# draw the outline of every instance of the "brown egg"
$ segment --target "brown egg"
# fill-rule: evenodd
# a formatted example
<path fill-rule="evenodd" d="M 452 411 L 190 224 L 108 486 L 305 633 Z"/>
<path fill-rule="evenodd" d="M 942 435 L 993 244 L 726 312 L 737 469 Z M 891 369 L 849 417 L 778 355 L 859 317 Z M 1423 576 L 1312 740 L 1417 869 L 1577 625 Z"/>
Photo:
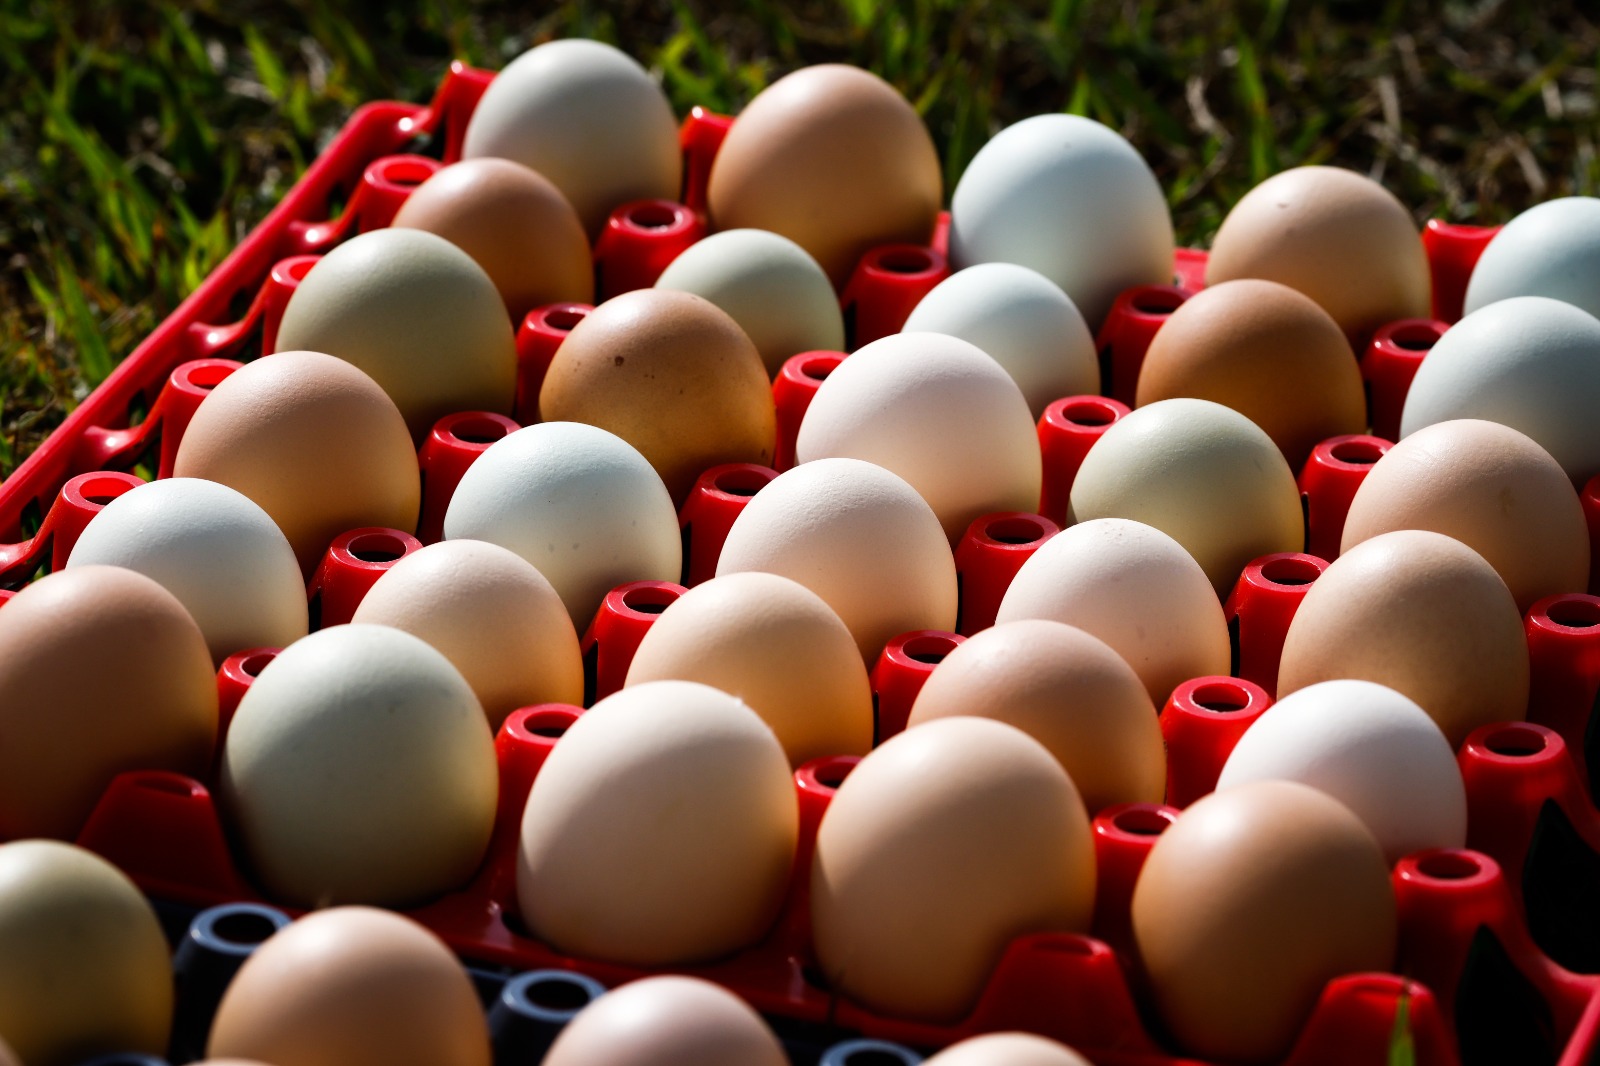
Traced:
<path fill-rule="evenodd" d="M 336 535 L 363 525 L 414 530 L 420 506 L 420 476 L 411 437 L 395 404 L 370 377 L 346 361 L 316 352 L 281 352 L 246 365 L 218 384 L 197 410 L 178 449 L 173 476 L 203 478 L 229 486 L 249 497 L 270 515 L 289 540 L 303 569 L 309 573 Z"/>
<path fill-rule="evenodd" d="M 1388 969 L 1393 964 L 1396 940 L 1396 907 L 1382 850 L 1360 820 L 1339 802 L 1307 786 L 1280 780 L 1244 785 L 1200 799 L 1158 838 L 1139 876 L 1132 902 L 1133 934 L 1163 1022 L 1184 1050 L 1215 1061 L 1258 1063 L 1283 1058 L 1328 980 L 1347 973 Z"/>
<path fill-rule="evenodd" d="M 682 500 L 700 473 L 712 465 L 736 462 L 770 463 L 775 445 L 775 413 L 770 384 L 760 354 L 736 323 L 713 303 L 690 293 L 644 288 L 608 300 L 578 324 L 561 345 L 549 369 L 540 394 L 540 414 L 545 421 L 573 421 L 598 426 L 626 440 L 651 462 L 677 502 Z"/>
<path fill-rule="evenodd" d="M 1138 675 L 1110 646 L 1087 632 L 1054 621 L 1024 620 L 994 626 L 969 638 L 934 669 L 916 699 L 908 720 L 911 726 L 959 714 L 996 719 L 1021 729 L 1045 746 L 1069 774 L 1090 814 L 1112 804 L 1135 802 L 1161 803 L 1165 791 L 1166 763 L 1164 744 L 1155 707 Z"/>
<path fill-rule="evenodd" d="M 1380 534 L 1349 549 L 1313 583 L 1287 631 L 1278 677 L 1278 697 L 1319 682 L 1346 678 L 1377 682 L 1408 696 L 1426 710 L 1456 749 L 1473 729 L 1486 724 L 1522 719 L 1527 712 L 1529 666 L 1521 616 L 1506 585 L 1482 556 L 1460 542 L 1434 531 L 1403 530 Z"/>
<path fill-rule="evenodd" d="M 1550 594 L 1585 591 L 1589 576 L 1589 538 L 1582 507 L 1562 467 L 1541 446 L 1517 430 L 1491 421 L 1463 419 L 1435 423 L 1406 436 L 1375 464 L 1354 496 L 1343 531 L 1342 552 L 1381 533 L 1402 529 L 1427 529 L 1453 537 L 1479 553 L 1495 568 L 1524 613 L 1538 599 Z"/>
<path fill-rule="evenodd" d="M 218 710 L 215 676 L 204 636 L 177 599 L 153 579 L 124 568 L 93 565 L 73 568 L 39 579 L 11 598 L 0 615 L 0 839 L 36 836 L 72 839 L 81 827 L 116 774 L 137 769 L 168 770 L 198 776 L 207 769 L 215 740 Z"/>
<path fill-rule="evenodd" d="M 276 1066 L 490 1066 L 491 1052 L 486 1020 L 469 976 L 447 947 L 431 932 L 402 915 L 366 907 L 340 907 L 308 914 L 273 935 L 256 949 L 229 985 L 216 1013 L 206 1052 L 214 1059 L 258 1059 Z"/>
<path fill-rule="evenodd" d="M 1054 1041 L 1031 1033 L 1006 1032 L 986 1034 L 966 1039 L 925 1060 L 924 1066 L 1090 1066 L 1088 1061 L 1071 1049 Z"/>
<path fill-rule="evenodd" d="M 1361 373 L 1339 325 L 1311 299 L 1282 284 L 1246 278 L 1208 287 L 1181 305 L 1159 329 L 1149 348 L 1138 379 L 1136 405 L 1182 396 L 1212 400 L 1242 413 L 1267 433 L 1282 451 L 1292 470 L 1298 471 L 1316 444 L 1334 435 L 1363 433 L 1368 423 Z"/>
<path fill-rule="evenodd" d="M 920 117 L 899 92 L 872 73 L 849 65 L 827 64 L 803 68 L 778 80 L 751 101 L 734 123 L 713 165 L 708 186 L 709 212 L 716 229 L 752 228 L 769 230 L 794 240 L 818 261 L 837 287 L 844 283 L 862 255 L 877 244 L 927 242 L 943 199 L 939 156 Z"/>
<path fill-rule="evenodd" d="M 555 185 L 533 169 L 504 159 L 484 158 L 459 161 L 438 171 L 411 194 L 394 218 L 393 226 L 426 230 L 444 237 L 468 253 L 489 276 L 503 298 L 514 324 L 536 307 L 562 302 L 592 303 L 594 295 L 593 264 L 588 240 L 577 214 Z"/>
<path fill-rule="evenodd" d="M 789 1066 L 783 1047 L 758 1014 L 738 996 L 716 984 L 698 978 L 672 975 L 645 978 L 617 987 L 589 1005 L 563 1028 L 543 1060 L 543 1066 Z"/>
<path fill-rule="evenodd" d="M 10 1047 L 2 1040 L 0 1040 L 0 1066 L 23 1066 L 20 1059 L 18 1059 Z M 212 1066 L 227 1066 L 227 1064 L 212 1064 Z"/>
<path fill-rule="evenodd" d="M 1206 274 L 1208 286 L 1239 278 L 1259 278 L 1283 283 L 1309 296 L 1333 317 L 1355 347 L 1379 327 L 1395 319 L 1430 316 L 1431 275 L 1415 222 L 1399 200 L 1378 183 L 1353 171 L 1327 166 L 1305 166 L 1284 171 L 1255 186 L 1227 215 L 1213 242 Z"/>

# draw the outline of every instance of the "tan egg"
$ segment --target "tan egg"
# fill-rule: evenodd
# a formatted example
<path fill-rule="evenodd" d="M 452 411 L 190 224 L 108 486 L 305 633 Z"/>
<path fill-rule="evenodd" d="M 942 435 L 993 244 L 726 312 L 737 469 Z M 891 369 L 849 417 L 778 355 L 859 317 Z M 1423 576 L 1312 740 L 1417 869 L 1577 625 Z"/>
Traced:
<path fill-rule="evenodd" d="M 540 306 L 564 302 L 593 303 L 594 293 L 593 261 L 588 239 L 573 207 L 550 181 L 538 172 L 507 159 L 466 159 L 441 169 L 411 193 L 394 218 L 392 226 L 425 230 L 446 238 L 469 255 L 490 277 L 502 298 L 514 324 L 520 324 L 528 312 Z"/>
<path fill-rule="evenodd" d="M 873 699 L 866 669 L 849 629 L 817 594 L 787 577 L 748 571 L 717 577 L 688 591 L 665 610 L 646 633 L 629 667 L 627 685 L 670 679 L 700 682 L 734 695 L 754 710 L 777 736 L 793 766 L 827 755 L 863 755 L 872 745 L 874 729 Z"/>
<path fill-rule="evenodd" d="M 1479 553 L 1494 567 L 1511 592 L 1520 611 L 1526 612 L 1536 600 L 1550 594 L 1585 591 L 1589 575 L 1589 538 L 1582 507 L 1562 467 L 1536 442 L 1511 427 L 1483 420 L 1463 419 L 1434 423 L 1406 436 L 1374 465 L 1354 496 L 1343 531 L 1342 552 L 1381 533 L 1404 529 L 1426 529 L 1453 537 Z"/>
<path fill-rule="evenodd" d="M 930 239 L 943 196 L 939 157 L 922 119 L 897 90 L 872 73 L 840 63 L 802 68 L 778 80 L 754 98 L 734 122 L 711 170 L 708 189 L 709 214 L 716 229 L 752 228 L 769 230 L 794 240 L 822 265 L 836 287 L 842 286 L 862 255 L 876 245 L 892 243 L 924 244 Z"/>
<path fill-rule="evenodd" d="M 647 967 L 682 965 L 730 954 L 759 940 L 775 920 L 786 893 L 798 836 L 798 805 L 788 761 L 772 730 L 741 700 L 705 685 L 682 681 L 659 681 L 629 687 L 596 703 L 562 736 L 535 780 L 522 818 L 516 881 L 521 918 L 534 935 L 563 952 L 590 959 Z"/>
<path fill-rule="evenodd" d="M 1255 186 L 1227 215 L 1214 240 L 1205 274 L 1208 286 L 1245 277 L 1276 281 L 1308 295 L 1333 317 L 1354 347 L 1362 344 L 1376 329 L 1393 320 L 1430 315 L 1431 275 L 1415 222 L 1399 200 L 1381 185 L 1356 172 L 1335 167 L 1307 166 L 1284 171 Z"/>
<path fill-rule="evenodd" d="M 0 1040 L 0 1066 L 23 1066 L 20 1059 L 18 1059 L 10 1047 L 2 1040 Z M 222 1064 L 222 1066 L 227 1066 L 227 1064 Z"/>
<path fill-rule="evenodd" d="M 25 840 L 0 846 L 0 1039 L 0 1062 L 45 1066 L 71 1066 L 97 1055 L 126 1051 L 160 1055 L 167 1047 L 174 997 L 169 950 L 154 910 L 136 886 L 115 867 L 84 849 L 51 841 Z"/>
<path fill-rule="evenodd" d="M 932 722 L 898 734 L 867 755 L 843 782 L 820 823 L 811 875 L 813 940 L 818 962 L 833 988 L 870 1009 L 898 1017 L 931 1022 L 955 1022 L 971 1010 L 1010 940 L 1031 931 L 1086 931 L 1093 911 L 1096 865 L 1088 817 L 1072 781 L 1043 746 L 1016 728 L 986 718 L 958 717 Z"/>
<path fill-rule="evenodd" d="M 1090 1066 L 1088 1060 L 1069 1048 L 1055 1041 L 1031 1033 L 1005 1032 L 986 1034 L 966 1039 L 925 1060 L 924 1066 Z"/>
<path fill-rule="evenodd" d="M 216 386 L 197 410 L 179 446 L 172 476 L 213 480 L 243 493 L 268 513 L 290 541 L 303 570 L 309 573 L 336 535 L 366 525 L 411 531 L 417 524 L 421 492 L 416 453 L 404 421 L 393 402 L 372 379 L 345 360 L 310 351 L 280 353 L 248 363 Z"/>
<path fill-rule="evenodd" d="M 360 368 L 384 389 L 404 417 L 414 439 L 422 439 L 441 416 L 461 411 L 486 411 L 508 414 L 512 408 L 517 367 L 513 329 L 493 280 L 469 254 L 442 237 L 421 230 L 390 227 L 357 235 L 325 254 L 298 285 L 286 306 L 276 341 L 277 351 L 312 350 L 334 355 Z"/>
<path fill-rule="evenodd" d="M 1255 422 L 1279 447 L 1292 470 L 1299 471 L 1315 445 L 1331 436 L 1363 433 L 1367 426 L 1366 402 L 1359 367 L 1338 324 L 1311 299 L 1283 284 L 1244 278 L 1207 287 L 1180 306 L 1156 332 L 1139 373 L 1137 405 L 1183 396 L 1210 400 L 1236 410 Z"/>
<path fill-rule="evenodd" d="M 789 1061 L 775 1035 L 757 1013 L 738 996 L 716 984 L 698 978 L 670 975 L 643 978 L 615 988 L 589 1005 L 563 1028 L 543 1060 L 543 1066 L 787 1066 Z"/>
<path fill-rule="evenodd" d="M 1284 780 L 1246 784 L 1202 798 L 1188 808 L 1156 841 L 1137 881 L 1132 902 L 1132 929 L 1159 1014 L 1181 1048 L 1199 1057 L 1230 1062 L 1275 1062 L 1285 1057 L 1328 980 L 1348 973 L 1389 970 L 1396 951 L 1396 906 L 1381 848 L 1359 819 L 1339 802 L 1307 786 Z"/>
<path fill-rule="evenodd" d="M 1249 562 L 1265 554 L 1302 551 L 1306 535 L 1300 493 L 1293 473 L 1270 437 L 1244 415 L 1209 400 L 1176 397 L 1140 407 L 1111 426 L 1090 449 L 1072 484 L 1069 517 L 1076 523 L 1104 517 L 1130 518 L 1169 533 L 1201 566 L 1220 597 L 1225 597 Z"/>
<path fill-rule="evenodd" d="M 677 502 L 682 500 L 700 473 L 714 465 L 737 462 L 770 463 L 775 448 L 775 413 L 770 383 L 759 353 L 733 319 L 710 301 L 690 293 L 642 288 L 602 303 L 570 332 L 553 359 L 540 393 L 540 414 L 545 421 L 576 421 L 604 428 L 628 442 L 650 461 Z"/>
<path fill-rule="evenodd" d="M 952 716 L 969 715 L 995 719 L 1019 728 L 1043 744 L 1067 771 L 1090 814 L 1115 803 L 1161 803 L 1165 793 L 1166 769 L 1165 748 L 1155 707 L 1135 671 L 1107 644 L 1086 632 L 1054 621 L 1024 620 L 997 625 L 972 636 L 935 667 L 915 700 L 907 725 L 912 726 Z"/>
<path fill-rule="evenodd" d="M 997 612 L 997 626 L 1028 618 L 1048 619 L 1078 628 L 1105 642 L 1135 670 L 1155 706 L 1162 706 L 1175 686 L 1190 678 L 1230 673 L 1231 645 L 1222 605 L 1203 570 L 1176 540 L 1152 526 L 1126 519 L 1109 518 L 1081 522 L 1052 537 L 1029 558 L 1011 582 Z"/>
<path fill-rule="evenodd" d="M 217 728 L 218 706 L 212 660 L 202 633 L 178 600 L 151 577 L 119 567 L 88 565 L 46 576 L 14 595 L 0 615 L 0 839 L 41 836 L 70 839 L 77 834 L 115 775 L 135 769 L 168 770 L 199 777 L 209 766 Z"/>
<path fill-rule="evenodd" d="M 1529 663 L 1521 616 L 1507 587 L 1484 558 L 1462 543 L 1435 531 L 1403 530 L 1378 535 L 1344 552 L 1311 587 L 1287 631 L 1278 677 L 1279 697 L 1319 682 L 1346 678 L 1376 682 L 1409 697 L 1429 713 L 1455 749 L 1479 725 L 1523 719 L 1528 705 Z"/>
<path fill-rule="evenodd" d="M 733 522 L 718 561 L 717 576 L 746 571 L 775 573 L 801 583 L 824 600 L 849 628 L 863 657 L 870 665 L 893 636 L 916 629 L 954 629 L 958 605 L 958 585 L 951 548 L 933 511 L 909 484 L 885 469 L 857 459 L 820 459 L 788 470 L 762 488 Z"/>
<path fill-rule="evenodd" d="M 358 607 L 351 621 L 392 626 L 421 638 L 445 656 L 471 686 L 493 729 L 519 707 L 548 702 L 582 704 L 584 689 L 582 658 L 574 625 L 559 595 L 539 571 L 512 550 L 482 541 L 464 539 L 439 542 L 403 558 L 377 580 Z"/>
<path fill-rule="evenodd" d="M 228 987 L 217 1010 L 206 1049 L 211 1058 L 259 1060 L 278 1066 L 489 1066 L 492 1056 L 485 1017 L 467 972 L 436 935 L 404 916 L 367 907 L 340 907 L 303 916 L 264 941 L 246 961 Z"/>

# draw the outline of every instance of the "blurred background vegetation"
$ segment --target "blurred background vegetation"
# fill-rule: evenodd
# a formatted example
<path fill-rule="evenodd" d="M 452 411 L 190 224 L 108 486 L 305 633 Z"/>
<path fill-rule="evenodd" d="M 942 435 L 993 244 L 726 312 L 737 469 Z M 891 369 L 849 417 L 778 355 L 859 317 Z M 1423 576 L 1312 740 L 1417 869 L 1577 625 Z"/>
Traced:
<path fill-rule="evenodd" d="M 1494 223 L 1551 196 L 1595 193 L 1600 17 L 1584 4 L 1230 1 L 750 0 L 737 6 L 665 0 L 534 5 L 497 0 L 426 0 L 392 3 L 125 0 L 0 0 L 0 432 L 0 475 L 8 471 L 190 291 L 270 208 L 359 103 L 383 97 L 426 102 L 452 58 L 495 69 L 529 46 L 557 36 L 588 35 L 618 44 L 657 72 L 680 113 L 694 102 L 735 111 L 769 81 L 803 64 L 841 60 L 871 68 L 898 86 L 926 117 L 952 184 L 984 141 L 1001 127 L 1039 111 L 1086 113 L 1122 131 L 1145 154 L 1167 191 L 1181 241 L 1204 247 L 1232 202 L 1265 176 L 1292 165 L 1330 162 L 1380 179 L 1423 219 Z"/>

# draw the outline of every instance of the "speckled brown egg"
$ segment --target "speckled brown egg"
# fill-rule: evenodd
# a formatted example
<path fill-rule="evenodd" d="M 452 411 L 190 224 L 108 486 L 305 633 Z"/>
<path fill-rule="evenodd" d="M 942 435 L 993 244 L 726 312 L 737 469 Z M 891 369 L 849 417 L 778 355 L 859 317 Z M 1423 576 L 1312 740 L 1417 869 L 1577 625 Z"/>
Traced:
<path fill-rule="evenodd" d="M 631 982 L 612 990 L 589 1005 L 562 1029 L 543 1061 L 543 1066 L 787 1066 L 789 1061 L 776 1036 L 757 1013 L 736 994 L 701 978 L 664 974 Z"/>
<path fill-rule="evenodd" d="M 592 303 L 594 295 L 593 261 L 587 237 L 577 214 L 555 185 L 531 168 L 502 158 L 464 159 L 437 172 L 411 194 L 394 218 L 393 225 L 430 231 L 449 240 L 472 257 L 496 285 L 515 324 L 534 308 L 560 302 Z"/>
<path fill-rule="evenodd" d="M 752 228 L 770 230 L 794 240 L 817 260 L 837 287 L 845 282 L 861 256 L 873 246 L 890 243 L 924 244 L 930 237 L 943 198 L 940 162 L 929 133 L 914 109 L 894 88 L 872 73 L 849 65 L 827 64 L 805 67 L 778 80 L 753 99 L 735 121 L 712 167 L 708 190 L 710 217 L 716 229 Z"/>
<path fill-rule="evenodd" d="M 629 443 L 648 459 L 677 501 L 681 501 L 699 474 L 712 465 L 735 462 L 770 463 L 775 445 L 775 414 L 769 378 L 757 349 L 732 318 L 708 300 L 690 293 L 644 288 L 608 300 L 578 324 L 559 347 L 539 395 L 543 420 L 582 422 L 608 430 Z"/>
<path fill-rule="evenodd" d="M 1415 221 L 1396 197 L 1379 184 L 1358 173 L 1336 167 L 1308 166 L 1283 171 L 1253 188 L 1227 215 L 1213 242 L 1207 269 L 1208 285 L 1243 278 L 1260 278 L 1285 284 L 1312 298 L 1334 318 L 1354 346 L 1389 321 L 1430 315 L 1431 275 Z"/>
<path fill-rule="evenodd" d="M 1311 299 L 1283 284 L 1243 278 L 1208 287 L 1186 301 L 1161 326 L 1150 345 L 1138 378 L 1137 405 L 1183 396 L 1212 400 L 1246 415 L 1273 439 L 1294 471 L 1298 471 L 1316 444 L 1334 435 L 1363 433 L 1368 422 L 1360 369 L 1338 324 Z"/>

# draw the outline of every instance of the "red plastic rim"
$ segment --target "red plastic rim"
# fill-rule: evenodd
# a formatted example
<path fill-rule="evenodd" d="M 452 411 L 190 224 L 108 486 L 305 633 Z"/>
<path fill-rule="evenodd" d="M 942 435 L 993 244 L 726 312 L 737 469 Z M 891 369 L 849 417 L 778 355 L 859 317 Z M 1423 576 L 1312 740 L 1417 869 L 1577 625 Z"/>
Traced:
<path fill-rule="evenodd" d="M 943 264 L 937 261 L 932 250 L 910 245 L 895 245 L 875 249 L 869 253 L 868 264 L 874 269 L 901 276 L 929 275 L 939 271 Z"/>
<path fill-rule="evenodd" d="M 1017 547 L 1035 545 L 1045 539 L 1053 530 L 1041 517 L 1022 514 L 1011 514 L 990 517 L 980 530 L 981 536 L 998 545 L 1006 547 Z"/>
<path fill-rule="evenodd" d="M 637 615 L 651 617 L 658 615 L 679 598 L 681 592 L 669 587 L 655 584 L 649 584 L 629 588 L 621 594 L 620 600 L 623 608 Z"/>
<path fill-rule="evenodd" d="M 745 464 L 741 464 L 728 467 L 716 473 L 711 480 L 711 487 L 716 491 L 726 496 L 744 499 L 752 497 L 776 476 L 771 471 Z"/>
<path fill-rule="evenodd" d="M 568 332 L 587 317 L 587 312 L 573 307 L 555 307 L 544 310 L 541 314 L 540 321 L 551 330 L 561 332 Z"/>
<path fill-rule="evenodd" d="M 539 705 L 514 711 L 505 721 L 502 728 L 517 739 L 531 743 L 552 744 L 570 728 L 580 715 L 582 709 L 560 706 Z"/>
<path fill-rule="evenodd" d="M 1329 443 L 1327 454 L 1333 459 L 1346 465 L 1366 467 L 1374 464 L 1383 457 L 1387 449 L 1384 442 L 1377 438 L 1364 436 L 1359 436 L 1335 440 Z"/>
<path fill-rule="evenodd" d="M 444 432 L 456 441 L 473 445 L 489 445 L 507 436 L 514 429 L 494 417 L 477 412 L 465 412 L 450 416 L 440 425 Z"/>
<path fill-rule="evenodd" d="M 278 652 L 274 650 L 261 650 L 247 655 L 239 661 L 239 668 L 242 673 L 253 678 L 258 677 L 268 664 L 277 657 Z"/>
<path fill-rule="evenodd" d="M 801 787 L 809 791 L 831 792 L 837 789 L 860 761 L 859 756 L 826 756 L 806 762 L 795 773 Z"/>
<path fill-rule="evenodd" d="M 1201 710 L 1219 714 L 1234 714 L 1249 709 L 1251 702 L 1251 694 L 1240 686 L 1224 678 L 1199 684 L 1189 693 L 1190 701 Z"/>
<path fill-rule="evenodd" d="M 1146 805 L 1134 805 L 1116 812 L 1110 820 L 1114 827 L 1124 833 L 1140 837 L 1151 837 L 1160 835 L 1176 821 L 1176 815 L 1171 811 L 1158 806 Z"/>
<path fill-rule="evenodd" d="M 416 156 L 391 156 L 378 159 L 370 165 L 366 173 L 368 178 L 375 183 L 403 189 L 411 189 L 424 183 L 440 169 L 440 165 L 432 160 Z"/>
<path fill-rule="evenodd" d="M 378 529 L 355 530 L 338 538 L 330 549 L 358 565 L 385 567 L 420 547 L 420 543 L 398 531 Z"/>
<path fill-rule="evenodd" d="M 1264 580 L 1274 585 L 1283 586 L 1303 586 L 1313 583 L 1323 572 L 1325 565 L 1320 566 L 1313 557 L 1298 554 L 1270 558 L 1259 564 L 1259 572 Z"/>
<path fill-rule="evenodd" d="M 646 201 L 623 208 L 620 215 L 627 225 L 635 229 L 654 233 L 664 231 L 684 228 L 692 222 L 692 215 L 685 207 L 665 201 Z"/>
<path fill-rule="evenodd" d="M 1539 727 L 1526 723 L 1510 723 L 1491 728 L 1491 732 L 1478 738 L 1483 747 L 1497 755 L 1508 758 L 1520 759 L 1542 754 L 1550 745 L 1546 732 Z"/>
<path fill-rule="evenodd" d="M 1442 332 L 1435 324 L 1416 321 L 1409 321 L 1393 324 L 1381 330 L 1375 339 L 1380 343 L 1386 342 L 1404 351 L 1423 352 L 1430 350 L 1442 336 Z"/>
<path fill-rule="evenodd" d="M 117 472 L 97 471 L 79 475 L 66 482 L 61 491 L 62 498 L 75 506 L 99 509 L 118 497 L 143 484 L 143 480 L 132 474 Z"/>
<path fill-rule="evenodd" d="M 804 377 L 818 382 L 826 380 L 832 372 L 842 362 L 843 356 L 836 353 L 827 353 L 803 358 L 799 366 L 800 374 Z"/>
<path fill-rule="evenodd" d="M 1578 594 L 1568 594 L 1552 597 L 1536 605 L 1533 611 L 1535 617 L 1562 629 L 1580 632 L 1600 625 L 1600 599 Z"/>
<path fill-rule="evenodd" d="M 1090 427 L 1108 426 L 1121 418 L 1124 412 L 1107 399 L 1096 397 L 1081 397 L 1060 401 L 1059 415 L 1062 420 L 1075 426 Z"/>
<path fill-rule="evenodd" d="M 949 655 L 960 642 L 952 636 L 939 634 L 916 634 L 900 643 L 900 651 L 905 658 L 928 665 L 936 665 Z"/>
<path fill-rule="evenodd" d="M 1401 864 L 1406 874 L 1435 881 L 1454 882 L 1480 882 L 1492 878 L 1497 870 L 1492 859 L 1478 853 L 1462 850 L 1430 850 L 1404 859 Z"/>
<path fill-rule="evenodd" d="M 321 257 L 316 255 L 303 255 L 280 260 L 271 268 L 270 277 L 272 281 L 291 288 L 297 286 L 309 273 L 312 268 L 319 262 Z"/>
<path fill-rule="evenodd" d="M 172 372 L 171 381 L 174 386 L 196 392 L 209 392 L 243 365 L 233 360 L 215 359 L 189 361 L 181 365 Z"/>

